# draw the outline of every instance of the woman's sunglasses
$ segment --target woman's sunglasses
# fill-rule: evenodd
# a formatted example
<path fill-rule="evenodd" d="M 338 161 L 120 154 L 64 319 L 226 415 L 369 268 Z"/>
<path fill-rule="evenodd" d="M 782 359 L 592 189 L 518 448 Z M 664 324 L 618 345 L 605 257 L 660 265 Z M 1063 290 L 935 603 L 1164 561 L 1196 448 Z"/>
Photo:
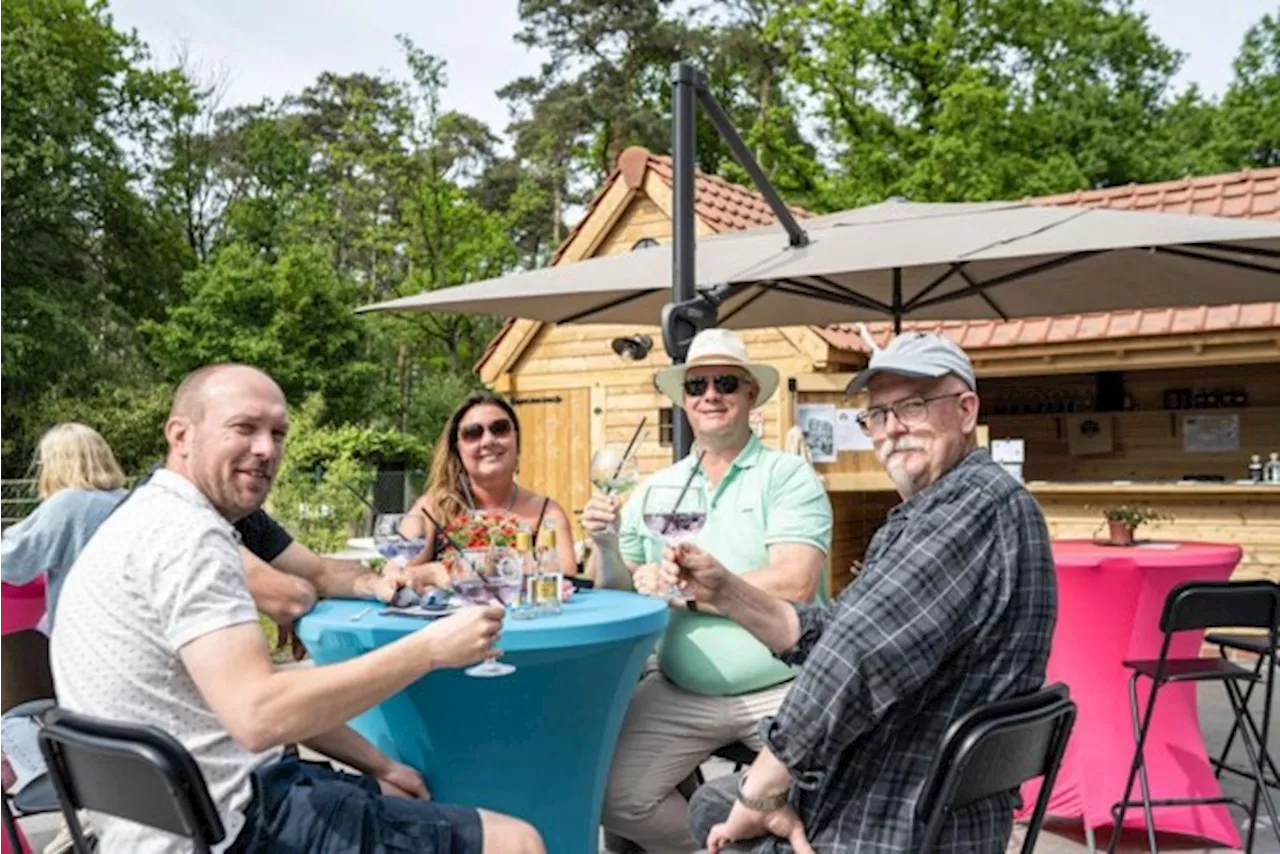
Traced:
<path fill-rule="evenodd" d="M 722 395 L 732 395 L 741 387 L 742 379 L 739 375 L 725 374 L 712 377 L 698 376 L 686 378 L 683 383 L 683 389 L 686 395 L 695 398 L 703 396 L 707 391 L 709 379 L 717 392 Z"/>
<path fill-rule="evenodd" d="M 507 418 L 501 418 L 486 425 L 479 423 L 472 423 L 459 428 L 459 435 L 462 440 L 468 443 L 478 442 L 483 436 L 486 430 L 495 438 L 503 438 L 511 434 L 513 427 L 512 421 Z"/>

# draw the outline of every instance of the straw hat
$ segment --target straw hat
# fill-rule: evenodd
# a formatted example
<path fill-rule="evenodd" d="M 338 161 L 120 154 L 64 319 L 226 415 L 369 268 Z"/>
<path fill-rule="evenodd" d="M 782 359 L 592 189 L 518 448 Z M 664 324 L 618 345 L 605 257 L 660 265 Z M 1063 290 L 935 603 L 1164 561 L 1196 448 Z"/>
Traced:
<path fill-rule="evenodd" d="M 773 395 L 779 384 L 779 373 L 773 366 L 749 361 L 744 342 L 736 332 L 719 328 L 711 328 L 698 333 L 691 343 L 685 363 L 658 370 L 655 376 L 655 384 L 659 391 L 671 399 L 676 405 L 682 405 L 684 400 L 683 382 L 689 368 L 701 366 L 730 366 L 739 368 L 750 374 L 760 389 L 753 407 L 759 407 Z"/>

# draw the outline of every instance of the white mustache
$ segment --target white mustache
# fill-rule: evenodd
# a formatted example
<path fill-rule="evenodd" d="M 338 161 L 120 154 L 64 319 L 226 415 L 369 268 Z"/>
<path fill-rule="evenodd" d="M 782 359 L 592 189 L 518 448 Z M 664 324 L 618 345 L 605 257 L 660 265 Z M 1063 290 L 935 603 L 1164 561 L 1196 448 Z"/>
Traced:
<path fill-rule="evenodd" d="M 882 463 L 887 463 L 890 457 L 897 452 L 912 450 L 926 450 L 926 443 L 917 437 L 909 436 L 903 436 L 896 439 L 887 439 L 877 452 Z"/>

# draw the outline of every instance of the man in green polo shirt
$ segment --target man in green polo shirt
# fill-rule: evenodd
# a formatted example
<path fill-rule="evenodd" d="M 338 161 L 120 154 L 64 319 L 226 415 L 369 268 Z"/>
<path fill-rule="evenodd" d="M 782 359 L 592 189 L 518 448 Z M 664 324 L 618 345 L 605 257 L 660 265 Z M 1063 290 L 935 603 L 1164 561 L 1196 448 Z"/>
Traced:
<path fill-rule="evenodd" d="M 693 541 L 755 586 L 786 600 L 809 601 L 817 594 L 831 539 L 832 516 L 829 498 L 813 470 L 801 457 L 765 447 L 750 429 L 750 412 L 768 400 L 780 382 L 776 368 L 750 361 L 741 338 L 730 330 L 705 330 L 692 341 L 687 363 L 658 371 L 655 385 L 686 412 L 695 438 L 695 453 L 646 479 L 619 514 L 616 501 L 597 494 L 584 510 L 581 523 L 593 541 L 592 565 L 598 585 L 664 596 L 656 581 L 664 543 L 645 527 L 641 512 L 647 490 L 658 485 L 684 486 L 702 452 L 702 462 L 692 483 L 703 486 L 709 504 L 706 524 Z M 694 852 L 685 799 L 675 788 L 717 749 L 737 741 L 759 748 L 758 723 L 776 712 L 795 673 L 738 624 L 694 603 L 671 600 L 671 621 L 658 647 L 657 667 L 643 677 L 630 706 L 616 750 L 604 807 L 603 826 L 654 854 Z"/>

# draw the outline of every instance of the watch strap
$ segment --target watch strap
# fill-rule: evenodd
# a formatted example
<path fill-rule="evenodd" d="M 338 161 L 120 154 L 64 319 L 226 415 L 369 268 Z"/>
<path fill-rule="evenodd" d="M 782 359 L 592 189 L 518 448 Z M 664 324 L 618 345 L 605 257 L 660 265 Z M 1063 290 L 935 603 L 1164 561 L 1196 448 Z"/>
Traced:
<path fill-rule="evenodd" d="M 772 812 L 787 806 L 789 802 L 789 792 L 785 791 L 770 796 L 754 798 L 745 794 L 744 789 L 748 774 L 744 773 L 739 778 L 737 793 L 737 800 L 749 809 L 761 812 Z"/>

